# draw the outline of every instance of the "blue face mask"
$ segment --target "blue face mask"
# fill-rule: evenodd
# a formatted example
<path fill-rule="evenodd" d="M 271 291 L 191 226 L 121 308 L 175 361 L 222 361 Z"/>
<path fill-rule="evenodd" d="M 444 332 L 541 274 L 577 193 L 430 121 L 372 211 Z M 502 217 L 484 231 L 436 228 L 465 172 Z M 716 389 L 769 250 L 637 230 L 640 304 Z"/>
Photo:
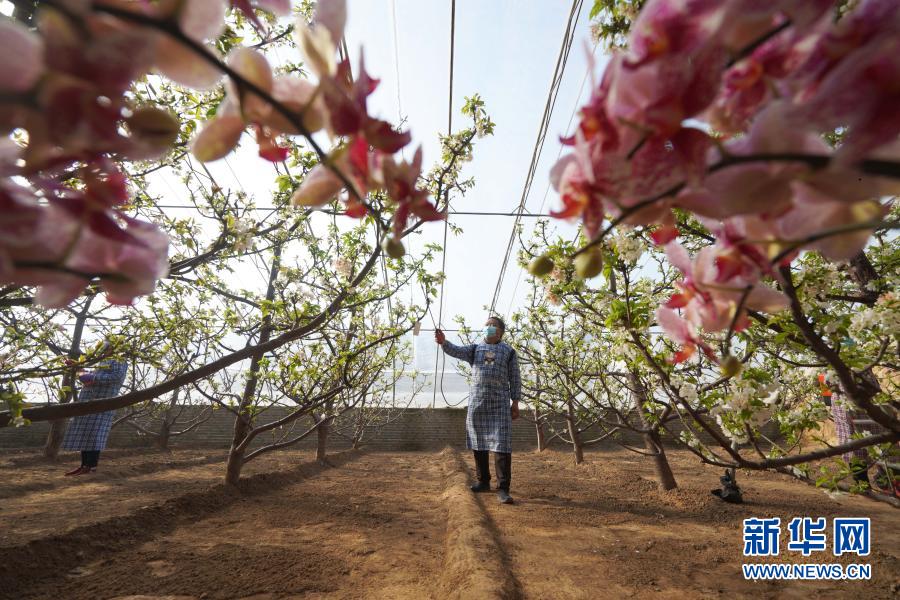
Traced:
<path fill-rule="evenodd" d="M 485 338 L 493 337 L 497 332 L 497 327 L 492 325 L 488 325 L 484 327 L 483 332 Z"/>

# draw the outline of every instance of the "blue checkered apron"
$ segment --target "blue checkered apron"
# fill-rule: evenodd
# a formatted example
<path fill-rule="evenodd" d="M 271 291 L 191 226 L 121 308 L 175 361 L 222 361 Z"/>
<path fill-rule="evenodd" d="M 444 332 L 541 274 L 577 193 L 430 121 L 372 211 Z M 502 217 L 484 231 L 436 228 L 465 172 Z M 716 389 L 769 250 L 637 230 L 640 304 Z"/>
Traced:
<path fill-rule="evenodd" d="M 74 417 L 68 426 L 64 440 L 63 448 L 68 450 L 95 451 L 105 449 L 106 444 L 116 411 L 108 411 L 102 413 L 98 413 Z M 98 364 L 97 368 L 93 372 L 93 380 L 83 385 L 78 397 L 79 402 L 117 396 L 126 376 L 127 370 L 127 363 L 115 360 L 107 360 Z"/>
<path fill-rule="evenodd" d="M 466 422 L 466 445 L 468 449 L 511 453 L 511 400 L 519 400 L 521 396 L 521 385 L 519 368 L 515 351 L 506 343 L 492 344 L 485 343 L 459 346 L 446 342 L 443 346 L 445 353 L 472 365 L 472 378 Z"/>

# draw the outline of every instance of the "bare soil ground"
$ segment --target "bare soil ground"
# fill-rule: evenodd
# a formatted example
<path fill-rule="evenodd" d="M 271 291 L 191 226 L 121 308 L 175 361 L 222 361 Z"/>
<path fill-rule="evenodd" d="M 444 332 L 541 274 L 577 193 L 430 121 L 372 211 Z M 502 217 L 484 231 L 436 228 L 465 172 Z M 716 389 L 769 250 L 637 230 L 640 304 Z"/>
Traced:
<path fill-rule="evenodd" d="M 671 458 L 680 489 L 657 492 L 649 461 L 626 451 L 588 452 L 585 464 L 575 467 L 569 453 L 551 451 L 513 455 L 513 506 L 500 506 L 493 494 L 472 495 L 466 488 L 471 457 L 461 452 L 343 453 L 333 455 L 328 466 L 316 465 L 307 451 L 272 453 L 248 464 L 240 490 L 221 486 L 225 456 L 222 450 L 179 450 L 170 454 L 142 451 L 109 451 L 101 458 L 101 470 L 88 478 L 62 478 L 66 465 L 49 464 L 27 452 L 0 453 L 0 598 L 177 600 L 232 598 L 260 600 L 299 598 L 786 598 L 815 596 L 825 598 L 897 598 L 900 591 L 900 512 L 884 504 L 845 495 L 836 498 L 777 474 L 738 474 L 747 503 L 727 505 L 709 494 L 721 473 L 677 452 Z M 766 583 L 745 581 L 740 573 L 743 518 L 779 516 L 784 524 L 795 516 L 871 516 L 873 554 L 854 561 L 872 564 L 871 581 Z M 828 552 L 801 562 L 849 562 Z"/>

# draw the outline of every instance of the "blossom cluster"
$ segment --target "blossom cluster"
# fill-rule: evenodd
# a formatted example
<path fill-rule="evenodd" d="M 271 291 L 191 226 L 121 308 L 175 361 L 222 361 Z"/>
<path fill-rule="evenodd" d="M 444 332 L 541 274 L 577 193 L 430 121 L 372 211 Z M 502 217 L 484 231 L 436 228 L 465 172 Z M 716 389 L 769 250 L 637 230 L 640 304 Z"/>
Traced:
<path fill-rule="evenodd" d="M 0 112 L 0 246 L 0 283 L 37 287 L 36 302 L 49 307 L 64 307 L 94 281 L 104 290 L 110 303 L 126 304 L 154 290 L 156 281 L 168 272 L 168 237 L 154 224 L 129 217 L 123 212 L 131 197 L 127 178 L 118 165 L 123 161 L 157 159 L 176 143 L 180 128 L 178 117 L 156 105 L 135 105 L 132 83 L 154 73 L 190 89 L 215 89 L 226 75 L 226 99 L 190 144 L 195 157 L 206 162 L 228 155 L 248 128 L 255 137 L 261 157 L 282 162 L 290 152 L 283 138 L 302 134 L 315 145 L 310 135 L 323 129 L 340 142 L 304 180 L 293 196 L 294 205 L 322 205 L 347 188 L 347 215 L 361 217 L 367 213 L 366 194 L 382 189 L 394 207 L 394 232 L 397 237 L 411 215 L 428 221 L 443 218 L 418 184 L 422 158 L 420 149 L 411 162 L 395 160 L 393 155 L 410 142 L 410 133 L 397 131 L 388 122 L 370 117 L 366 100 L 379 83 L 366 72 L 362 58 L 354 78 L 348 60 L 336 60 L 347 14 L 344 0 L 320 0 L 312 27 L 299 20 L 295 27 L 297 40 L 318 83 L 292 75 L 276 75 L 260 50 L 240 45 L 222 60 L 214 43 L 223 32 L 229 7 L 242 11 L 254 26 L 263 29 L 255 9 L 286 16 L 291 10 L 290 0 L 184 0 L 177 2 L 135 2 L 131 0 L 52 0 L 37 7 L 34 30 L 11 19 L 0 20 L 0 94 L 4 99 Z M 391 254 L 403 253 L 398 241 L 393 239 Z M 246 234 L 236 242 L 243 247 L 249 245 Z"/>
<path fill-rule="evenodd" d="M 363 200 L 370 191 L 382 190 L 393 207 L 393 240 L 385 247 L 394 258 L 403 253 L 399 240 L 411 216 L 427 221 L 444 218 L 429 198 L 428 192 L 419 185 L 422 167 L 422 147 L 416 150 L 411 161 L 393 156 L 411 142 L 410 133 L 396 131 L 389 122 L 372 117 L 368 111 L 367 100 L 380 82 L 368 75 L 362 55 L 354 79 L 349 59 L 337 61 L 338 47 L 342 39 L 346 18 L 345 0 L 320 0 L 317 4 L 313 27 L 300 20 L 295 27 L 297 41 L 318 81 L 315 85 L 305 80 L 273 80 L 264 56 L 244 47 L 235 59 L 235 69 L 244 72 L 263 88 L 270 87 L 274 98 L 293 101 L 292 108 L 302 115 L 302 128 L 280 110 L 269 111 L 274 119 L 263 123 L 262 131 L 270 137 L 281 133 L 306 135 L 323 128 L 332 136 L 346 140 L 309 173 L 292 197 L 292 204 L 302 206 L 318 206 L 329 202 L 345 190 L 346 215 L 362 218 L 369 210 Z M 242 104 L 238 112 L 237 107 L 229 109 L 233 119 L 248 116 L 247 106 Z M 253 101 L 253 96 L 240 97 L 236 92 L 229 96 L 246 103 Z M 263 101 L 261 109 L 264 113 L 269 107 Z"/>
<path fill-rule="evenodd" d="M 888 292 L 879 297 L 874 306 L 857 312 L 851 319 L 851 331 L 856 335 L 861 336 L 870 331 L 878 332 L 882 337 L 890 337 L 900 335 L 900 301 L 893 292 Z"/>
<path fill-rule="evenodd" d="M 580 219 L 588 239 L 597 244 L 603 221 L 654 227 L 653 236 L 683 275 L 675 295 L 658 313 L 659 324 L 683 347 L 674 360 L 685 360 L 702 345 L 699 334 L 746 326 L 745 310 L 775 311 L 787 307 L 787 298 L 763 283 L 804 250 L 817 250 L 831 260 L 848 260 L 863 248 L 886 209 L 880 198 L 897 190 L 898 182 L 865 162 L 885 164 L 898 157 L 900 86 L 900 4 L 887 0 L 863 0 L 838 19 L 833 0 L 650 0 L 634 23 L 625 51 L 613 56 L 580 114 L 576 133 L 565 141 L 573 150 L 554 165 L 550 176 L 563 204 L 556 217 Z M 715 236 L 715 242 L 691 258 L 679 242 L 673 208 L 687 210 Z M 836 150 L 823 140 L 823 134 L 839 132 L 842 140 Z"/>

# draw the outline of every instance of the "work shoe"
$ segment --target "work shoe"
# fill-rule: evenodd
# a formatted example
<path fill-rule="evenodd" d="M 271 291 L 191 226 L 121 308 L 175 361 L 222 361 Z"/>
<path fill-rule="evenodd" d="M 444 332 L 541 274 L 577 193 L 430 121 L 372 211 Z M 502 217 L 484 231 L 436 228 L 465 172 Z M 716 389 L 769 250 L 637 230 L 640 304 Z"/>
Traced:
<path fill-rule="evenodd" d="M 498 499 L 501 504 L 513 504 L 513 499 L 506 490 L 500 489 L 498 492 Z"/>
<path fill-rule="evenodd" d="M 485 492 L 490 491 L 490 484 L 488 483 L 479 482 L 470 486 L 470 490 L 475 493 Z"/>
<path fill-rule="evenodd" d="M 63 475 L 68 476 L 80 475 L 85 471 L 86 467 L 82 465 L 77 468 L 67 472 Z"/>

